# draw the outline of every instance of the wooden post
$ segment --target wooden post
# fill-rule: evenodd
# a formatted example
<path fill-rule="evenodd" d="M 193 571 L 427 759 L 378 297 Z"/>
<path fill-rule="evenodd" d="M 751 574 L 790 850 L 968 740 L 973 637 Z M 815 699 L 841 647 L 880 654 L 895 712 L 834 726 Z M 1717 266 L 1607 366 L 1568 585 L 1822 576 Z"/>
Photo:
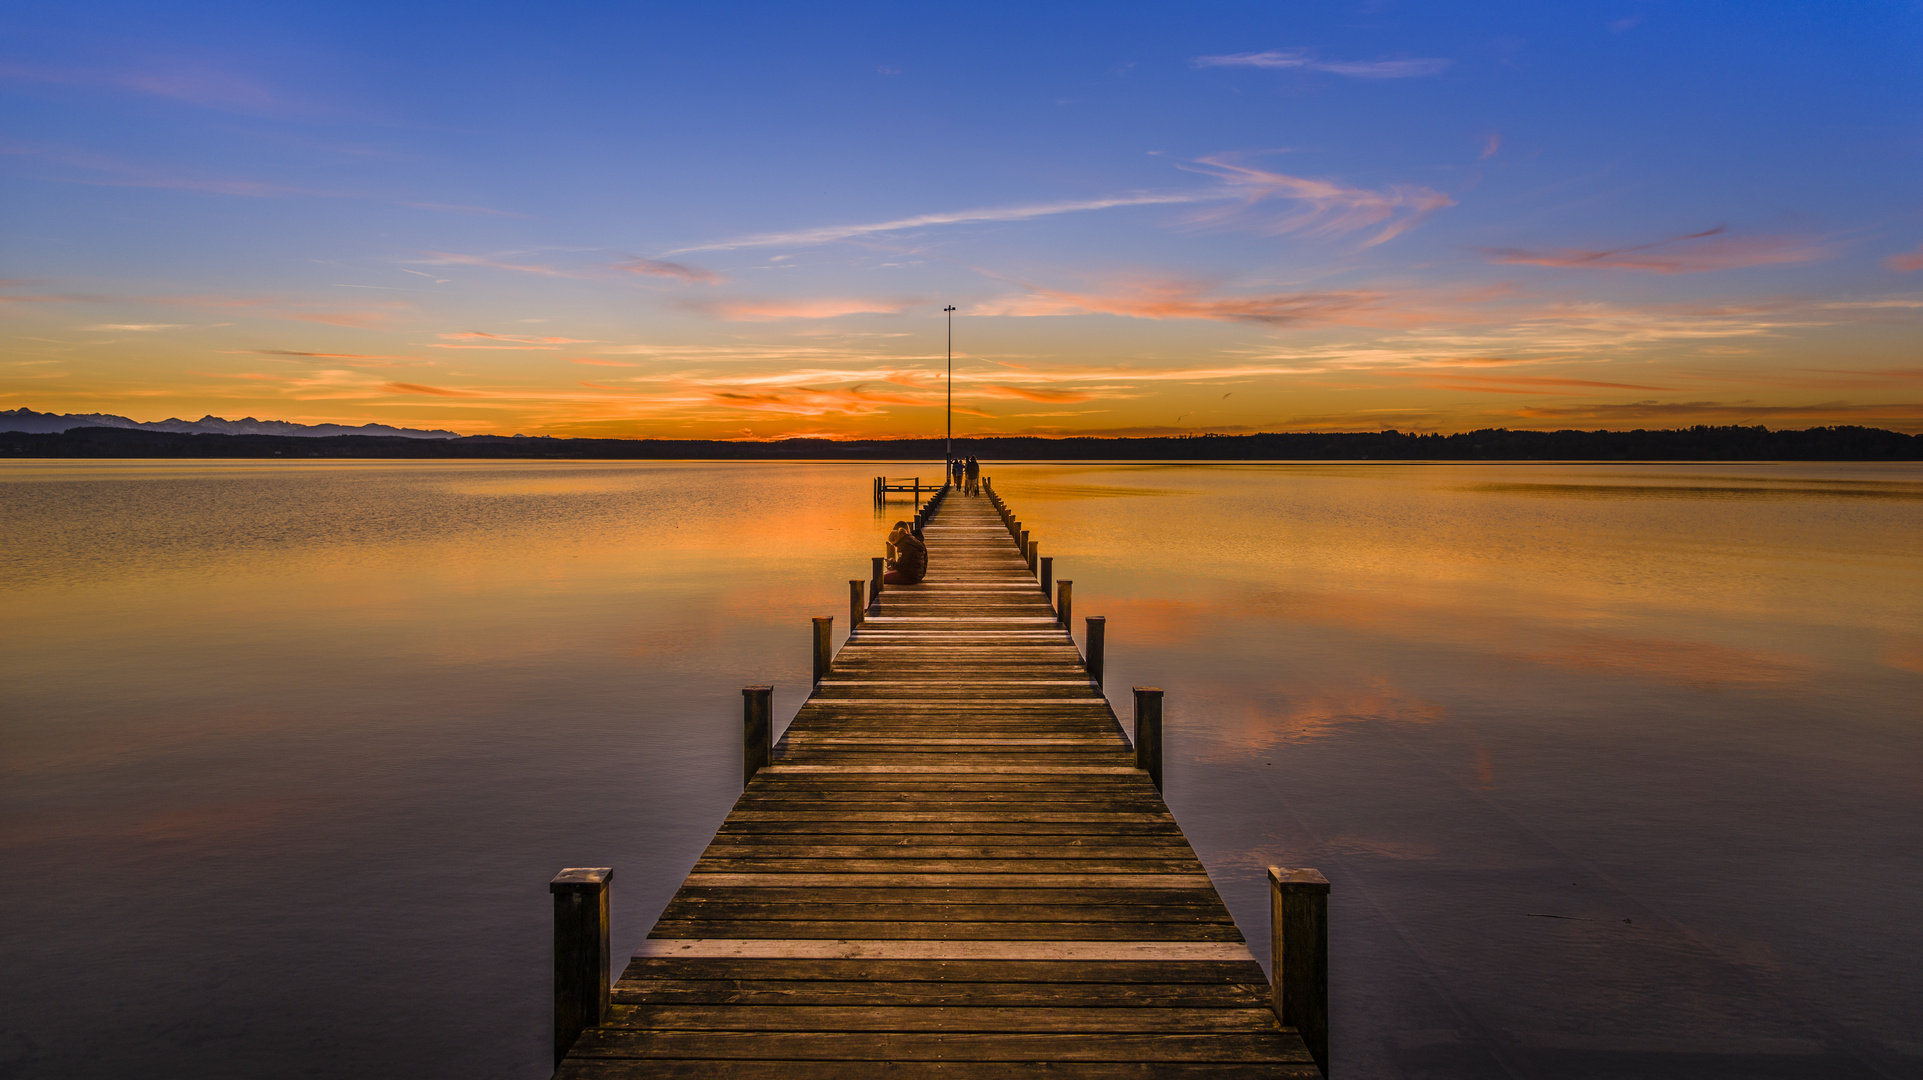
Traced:
<path fill-rule="evenodd" d="M 612 868 L 565 868 L 549 883 L 554 905 L 553 957 L 554 965 L 554 1057 L 557 1068 L 582 1032 L 601 1025 L 608 1015 L 610 998 L 609 889 L 613 874 Z"/>
<path fill-rule="evenodd" d="M 832 659 L 832 629 L 833 617 L 813 617 L 813 679 L 817 684 L 829 672 Z"/>
<path fill-rule="evenodd" d="M 744 787 L 760 769 L 772 764 L 772 711 L 771 706 L 772 686 L 760 685 L 743 687 L 743 747 Z"/>
<path fill-rule="evenodd" d="M 1316 869 L 1270 867 L 1273 1009 L 1281 1022 L 1298 1030 L 1324 1076 L 1329 1075 L 1328 1030 L 1328 901 L 1330 882 Z"/>
<path fill-rule="evenodd" d="M 1065 579 L 1057 583 L 1055 608 L 1057 615 L 1064 629 L 1072 635 L 1071 607 L 1072 603 L 1072 580 Z"/>
<path fill-rule="evenodd" d="M 1050 592 L 1053 575 L 1053 557 L 1039 559 L 1040 566 L 1039 575 L 1040 588 L 1046 598 Z"/>
<path fill-rule="evenodd" d="M 874 603 L 878 603 L 884 584 L 883 580 L 886 570 L 884 557 L 872 557 L 872 572 L 870 593 Z"/>
<path fill-rule="evenodd" d="M 1136 767 L 1147 771 L 1153 784 L 1158 791 L 1163 790 L 1162 759 L 1162 742 L 1161 737 L 1163 692 L 1159 687 L 1134 687 L 1134 742 L 1136 754 Z"/>
<path fill-rule="evenodd" d="M 1019 530 L 1018 541 L 1018 550 L 1025 562 L 1028 558 L 1029 546 L 1029 530 Z"/>
<path fill-rule="evenodd" d="M 850 601 L 850 623 L 851 631 L 861 625 L 864 620 L 865 604 L 865 583 L 859 579 L 851 579 L 849 583 Z"/>
<path fill-rule="evenodd" d="M 1028 544 L 1027 563 L 1031 573 L 1037 573 L 1039 569 L 1039 539 L 1031 539 Z"/>
<path fill-rule="evenodd" d="M 1099 687 L 1103 682 L 1105 643 L 1105 617 L 1091 617 L 1086 618 L 1086 666 L 1094 683 Z"/>

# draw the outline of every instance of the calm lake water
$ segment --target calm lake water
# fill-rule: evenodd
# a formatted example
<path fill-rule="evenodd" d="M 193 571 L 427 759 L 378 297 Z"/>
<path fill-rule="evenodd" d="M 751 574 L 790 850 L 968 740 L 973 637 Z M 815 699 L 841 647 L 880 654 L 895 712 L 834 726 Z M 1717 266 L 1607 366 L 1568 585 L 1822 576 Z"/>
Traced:
<path fill-rule="evenodd" d="M 1923 1077 L 1923 468 L 1913 465 L 1312 464 L 990 465 L 986 470 L 1075 585 L 1077 613 L 1108 615 L 1109 686 L 1125 717 L 1130 684 L 1166 688 L 1167 798 L 1260 956 L 1266 954 L 1265 864 L 1315 865 L 1331 877 L 1334 1056 L 1344 1077 Z M 0 726 L 0 1077 L 547 1076 L 549 877 L 562 865 L 613 865 L 617 953 L 643 936 L 739 792 L 739 686 L 772 681 L 783 721 L 805 696 L 810 615 L 846 615 L 846 580 L 866 575 L 887 523 L 870 506 L 870 464 L 0 462 L 0 603 L 6 629 Z"/>

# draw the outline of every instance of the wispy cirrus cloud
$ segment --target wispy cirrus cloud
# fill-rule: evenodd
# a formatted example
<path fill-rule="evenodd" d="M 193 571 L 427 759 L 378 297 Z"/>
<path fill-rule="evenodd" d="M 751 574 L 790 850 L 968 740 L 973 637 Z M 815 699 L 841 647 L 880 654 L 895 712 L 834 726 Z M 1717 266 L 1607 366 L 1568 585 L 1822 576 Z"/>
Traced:
<path fill-rule="evenodd" d="M 192 191 L 256 198 L 293 196 L 343 197 L 343 193 L 246 179 L 192 176 L 125 162 L 99 154 L 70 148 L 8 144 L 0 146 L 0 153 L 46 161 L 95 174 L 91 176 L 63 176 L 54 178 L 61 182 L 102 187 L 129 187 Z"/>
<path fill-rule="evenodd" d="M 29 83 L 127 91 L 225 111 L 253 114 L 288 111 L 292 104 L 263 83 L 240 74 L 203 65 L 181 64 L 162 64 L 130 69 L 85 69 L 0 61 L 0 80 Z"/>
<path fill-rule="evenodd" d="M 1193 216 L 1192 223 L 1222 225 L 1249 221 L 1250 210 L 1287 200 L 1297 208 L 1280 216 L 1255 221 L 1255 231 L 1268 236 L 1294 232 L 1333 235 L 1383 225 L 1364 245 L 1378 245 L 1414 227 L 1435 210 L 1455 204 L 1449 196 L 1418 185 L 1394 185 L 1380 191 L 1347 186 L 1334 181 L 1290 176 L 1244 165 L 1240 154 L 1226 153 L 1196 159 L 1177 167 L 1213 178 L 1217 184 L 1187 191 L 1135 192 L 1112 196 L 925 214 L 882 221 L 757 234 L 669 250 L 666 255 L 765 247 L 804 247 L 937 227 L 1032 220 L 1059 215 L 1132 207 L 1219 203 L 1240 204 Z"/>
<path fill-rule="evenodd" d="M 1513 248 L 1481 248 L 1494 263 L 1582 269 L 1587 268 L 1633 270 L 1667 275 L 1697 273 L 1739 268 L 1812 262 L 1832 258 L 1838 251 L 1836 244 L 1802 236 L 1730 236 L 1725 225 L 1647 243 L 1606 249 L 1555 249 L 1536 251 Z"/>
<path fill-rule="evenodd" d="M 1882 260 L 1882 265 L 1891 270 L 1901 272 L 1911 272 L 1923 270 L 1923 244 L 1909 252 L 1891 255 Z"/>
<path fill-rule="evenodd" d="M 707 388 L 702 391 L 709 404 L 726 406 L 752 413 L 799 417 L 836 415 L 845 416 L 863 416 L 887 413 L 890 406 L 932 407 L 938 404 L 933 400 L 885 391 L 872 391 L 860 386 L 837 388 L 791 386 L 756 390 L 723 388 Z M 988 415 L 977 410 L 968 409 L 974 415 Z M 958 406 L 955 411 L 962 412 L 968 407 Z"/>
<path fill-rule="evenodd" d="M 478 393 L 404 382 L 390 382 L 383 384 L 383 389 L 396 393 L 444 397 L 476 397 L 485 396 Z"/>
<path fill-rule="evenodd" d="M 1192 62 L 1196 68 L 1243 67 L 1266 69 L 1290 69 L 1321 72 L 1359 78 L 1382 79 L 1420 77 L 1438 74 L 1451 65 L 1452 60 L 1437 58 L 1392 59 L 1372 61 L 1333 61 L 1319 59 L 1312 50 L 1304 47 L 1281 50 L 1195 57 Z"/>
<path fill-rule="evenodd" d="M 719 284 L 726 280 L 722 276 L 702 269 L 671 261 L 629 256 L 616 263 L 595 262 L 591 265 L 562 266 L 526 260 L 523 253 L 484 255 L 429 250 L 413 262 L 423 265 L 463 266 L 566 279 L 590 280 L 611 278 L 610 270 L 646 278 L 657 278 L 697 284 Z M 607 253 L 597 253 L 600 258 L 605 258 Z"/>
<path fill-rule="evenodd" d="M 1281 199 L 1295 206 L 1280 216 L 1254 222 L 1254 231 L 1267 235 L 1303 232 L 1312 235 L 1342 234 L 1382 226 L 1363 246 L 1377 246 L 1415 227 L 1435 211 L 1456 204 L 1447 195 L 1419 185 L 1394 185 L 1381 191 L 1350 187 L 1333 181 L 1305 178 L 1255 168 L 1242 163 L 1239 155 L 1221 154 L 1198 159 L 1180 168 L 1212 176 L 1224 183 L 1223 199 L 1232 199 L 1241 205 L 1197 213 L 1192 220 L 1207 224 L 1245 223 L 1262 204 Z"/>
<path fill-rule="evenodd" d="M 388 329 L 394 326 L 402 309 L 396 308 L 365 308 L 357 310 L 292 310 L 279 313 L 278 317 L 299 321 L 361 329 Z"/>
<path fill-rule="evenodd" d="M 554 350 L 564 344 L 585 344 L 594 343 L 594 339 L 578 339 L 556 336 L 504 335 L 475 331 L 437 333 L 437 337 L 444 339 L 444 343 L 432 343 L 427 347 L 457 349 Z"/>
<path fill-rule="evenodd" d="M 1148 319 L 1193 319 L 1283 325 L 1317 324 L 1352 320 L 1370 312 L 1380 312 L 1387 298 L 1384 292 L 1365 290 L 1213 296 L 1205 285 L 1177 280 L 1138 279 L 1118 283 L 1100 291 L 1074 291 L 1029 285 L 1027 295 L 1006 297 L 974 305 L 971 314 L 1027 317 L 1090 314 L 1105 314 Z"/>
<path fill-rule="evenodd" d="M 1027 220 L 1055 215 L 1134 206 L 1177 204 L 1197 201 L 1205 196 L 1179 192 L 1175 193 L 1140 193 L 1091 199 L 1059 201 L 1016 206 L 924 214 L 878 222 L 821 227 L 776 233 L 756 234 L 713 243 L 678 248 L 665 253 L 673 255 L 704 251 L 722 251 L 756 247 L 809 246 L 894 232 L 938 226 Z"/>
<path fill-rule="evenodd" d="M 746 299 L 719 301 L 692 305 L 697 309 L 731 321 L 756 322 L 795 319 L 822 319 L 864 314 L 896 314 L 924 302 L 917 299 L 860 298 L 842 297 L 838 298 L 802 298 L 786 300 L 758 300 Z"/>
<path fill-rule="evenodd" d="M 719 284 L 727 280 L 718 274 L 676 262 L 638 257 L 633 257 L 616 264 L 615 269 L 642 276 L 665 278 L 700 284 Z"/>
<path fill-rule="evenodd" d="M 970 392 L 994 396 L 1014 398 L 1044 403 L 1063 404 L 1087 402 L 1098 397 L 1095 393 L 1077 390 L 1054 390 L 996 384 L 983 384 L 969 387 Z"/>
<path fill-rule="evenodd" d="M 1546 376 L 1452 374 L 1436 372 L 1403 372 L 1398 374 L 1433 389 L 1460 390 L 1541 396 L 1552 392 L 1566 395 L 1586 390 L 1605 389 L 1617 390 L 1626 389 L 1666 392 L 1674 391 L 1671 387 Z"/>
<path fill-rule="evenodd" d="M 432 362 L 411 357 L 375 354 L 345 354 L 341 353 L 267 349 L 254 351 L 259 355 L 296 361 L 307 360 L 325 360 L 344 361 L 354 366 L 369 367 L 422 366 Z"/>
<path fill-rule="evenodd" d="M 447 265 L 485 268 L 556 277 L 571 277 L 575 275 L 549 265 L 520 262 L 510 262 L 505 259 L 470 254 L 436 251 L 423 252 L 424 257 L 413 261 L 422 265 Z"/>

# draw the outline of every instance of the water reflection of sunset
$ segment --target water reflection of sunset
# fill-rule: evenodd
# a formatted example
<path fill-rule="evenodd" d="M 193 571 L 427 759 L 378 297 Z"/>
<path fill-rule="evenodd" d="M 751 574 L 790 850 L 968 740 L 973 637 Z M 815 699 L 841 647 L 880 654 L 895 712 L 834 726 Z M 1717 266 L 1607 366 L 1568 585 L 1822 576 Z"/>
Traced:
<path fill-rule="evenodd" d="M 1675 1040 L 1774 1038 L 1802 1021 L 1754 979 L 1771 964 L 1846 1006 L 1854 1031 L 1882 1040 L 1906 1029 L 1905 992 L 1881 958 L 1914 944 L 1886 934 L 1869 954 L 1848 913 L 1784 920 L 1783 883 L 1849 878 L 1855 909 L 1892 912 L 1913 897 L 1923 676 L 1918 500 L 1841 494 L 1923 485 L 1915 467 L 1830 465 L 1096 465 L 990 465 L 988 470 L 1075 588 L 1078 612 L 1108 617 L 1107 689 L 1126 721 L 1129 685 L 1164 686 L 1169 800 L 1241 924 L 1263 949 L 1267 865 L 1319 865 L 1338 882 L 1342 1008 L 1374 1014 L 1395 1039 L 1347 1051 L 1389 1075 L 1399 1062 L 1471 1058 L 1488 1045 L 1562 1045 L 1591 1024 Z M 867 478 L 904 465 L 652 463 L 98 463 L 0 467 L 16 528 L 0 536 L 0 585 L 10 626 L 32 627 L 0 659 L 11 692 L 0 829 L 13 881 L 37 881 L 78 860 L 103 867 L 124 886 L 94 896 L 85 939 L 48 936 L 29 966 L 114 948 L 150 992 L 130 1004 L 109 985 L 74 983 L 70 993 L 154 1014 L 274 998 L 290 972 L 318 995 L 305 1009 L 383 1012 L 432 997 L 442 972 L 418 972 L 377 993 L 357 980 L 379 957 L 434 941 L 469 983 L 503 987 L 489 1015 L 539 1009 L 518 987 L 545 961 L 538 933 L 482 958 L 452 940 L 471 925 L 514 925 L 553 861 L 671 868 L 617 892 L 617 925 L 646 927 L 739 788 L 739 687 L 773 682 L 779 724 L 808 686 L 808 616 L 837 615 L 904 504 L 874 510 Z M 220 927 L 256 968 L 209 987 L 181 973 L 191 947 L 133 948 L 146 940 L 193 942 L 212 932 L 205 885 L 245 866 L 246 910 L 285 914 Z M 430 926 L 370 923 L 363 914 L 401 882 L 443 898 Z M 1796 489 L 1794 498 L 1675 497 L 1637 489 Z M 1541 497 L 1532 486 L 1621 488 L 1602 498 Z M 0 915 L 30 916 L 38 894 L 14 891 Z M 491 1029 L 463 1036 L 498 1049 L 509 1036 Z M 1460 1014 L 1498 1034 L 1454 1035 Z"/>

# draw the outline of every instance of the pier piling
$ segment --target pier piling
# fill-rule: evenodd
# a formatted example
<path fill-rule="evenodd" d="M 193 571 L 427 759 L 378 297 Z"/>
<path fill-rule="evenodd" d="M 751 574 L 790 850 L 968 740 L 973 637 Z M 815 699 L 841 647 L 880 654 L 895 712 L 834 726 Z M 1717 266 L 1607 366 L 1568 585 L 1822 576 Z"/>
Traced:
<path fill-rule="evenodd" d="M 600 1026 L 609 1013 L 611 973 L 610 950 L 609 888 L 613 875 L 612 868 L 564 868 L 550 883 L 554 912 L 553 939 L 554 985 L 554 1060 L 558 1066 L 584 1030 Z"/>
<path fill-rule="evenodd" d="M 760 769 L 772 763 L 772 711 L 771 704 L 772 686 L 758 685 L 743 687 L 743 749 L 744 787 Z"/>
<path fill-rule="evenodd" d="M 1324 1076 L 1328 1076 L 1328 900 L 1331 884 L 1317 869 L 1269 867 L 1268 871 L 1271 899 L 1271 963 L 1274 1010 L 1281 1022 L 1297 1029 Z"/>
<path fill-rule="evenodd" d="M 1158 687 L 1134 687 L 1134 745 L 1136 757 L 1136 767 L 1147 772 L 1153 785 L 1158 792 L 1163 790 L 1162 747 L 1162 718 L 1163 690 Z"/>
<path fill-rule="evenodd" d="M 833 617 L 813 617 L 812 639 L 813 647 L 813 681 L 818 684 L 830 669 L 833 655 L 832 644 L 832 631 Z"/>

